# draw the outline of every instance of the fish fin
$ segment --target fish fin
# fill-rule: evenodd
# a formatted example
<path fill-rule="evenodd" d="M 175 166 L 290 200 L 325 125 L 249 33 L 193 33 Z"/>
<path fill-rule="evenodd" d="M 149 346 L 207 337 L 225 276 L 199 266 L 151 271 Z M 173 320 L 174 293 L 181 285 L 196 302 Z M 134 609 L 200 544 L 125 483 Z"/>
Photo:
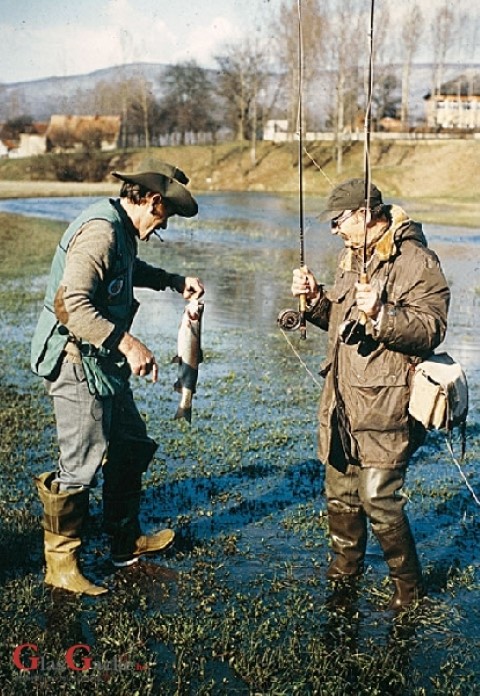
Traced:
<path fill-rule="evenodd" d="M 192 409 L 190 408 L 186 408 L 178 407 L 176 414 L 174 418 L 174 419 L 178 419 L 185 418 L 189 424 L 190 422 L 191 424 L 191 419 Z"/>

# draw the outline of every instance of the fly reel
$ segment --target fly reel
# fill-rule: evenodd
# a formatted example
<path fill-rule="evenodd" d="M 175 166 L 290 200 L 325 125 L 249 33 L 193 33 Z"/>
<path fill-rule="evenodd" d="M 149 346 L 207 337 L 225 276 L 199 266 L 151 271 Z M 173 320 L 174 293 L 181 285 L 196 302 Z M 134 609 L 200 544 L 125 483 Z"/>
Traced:
<path fill-rule="evenodd" d="M 291 309 L 285 309 L 280 312 L 277 318 L 277 323 L 280 328 L 286 331 L 294 331 L 299 329 L 302 323 L 302 315 L 300 311 Z"/>

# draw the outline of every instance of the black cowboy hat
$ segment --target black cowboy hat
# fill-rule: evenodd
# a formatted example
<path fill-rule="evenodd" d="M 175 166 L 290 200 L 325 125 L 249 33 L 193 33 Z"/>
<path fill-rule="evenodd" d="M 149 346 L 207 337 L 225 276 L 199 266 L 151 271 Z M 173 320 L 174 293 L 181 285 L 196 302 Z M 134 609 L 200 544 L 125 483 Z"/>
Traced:
<path fill-rule="evenodd" d="M 158 166 L 159 171 L 153 172 L 153 171 L 134 173 L 130 173 L 112 172 L 112 175 L 125 182 L 141 186 L 147 191 L 155 193 L 160 193 L 169 203 L 173 209 L 175 214 L 185 217 L 194 217 L 198 212 L 198 204 L 186 187 L 189 180 L 183 171 L 171 165 L 165 163 Z"/>

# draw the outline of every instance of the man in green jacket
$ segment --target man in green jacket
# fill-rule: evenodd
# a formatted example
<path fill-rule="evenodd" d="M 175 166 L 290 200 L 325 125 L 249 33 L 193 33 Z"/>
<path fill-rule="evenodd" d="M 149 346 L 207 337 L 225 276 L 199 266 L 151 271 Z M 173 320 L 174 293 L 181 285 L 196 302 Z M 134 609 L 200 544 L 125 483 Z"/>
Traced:
<path fill-rule="evenodd" d="M 188 179 L 180 169 L 165 163 L 157 171 L 129 174 L 113 173 L 122 183 L 119 198 L 101 200 L 88 208 L 71 223 L 60 241 L 53 260 L 44 304 L 32 342 L 31 363 L 34 372 L 44 378 L 48 393 L 53 399 L 60 455 L 57 470 L 43 473 L 35 480 L 44 511 L 46 583 L 74 592 L 95 595 L 107 592 L 106 588 L 94 585 L 82 575 L 77 562 L 83 524 L 88 512 L 89 490 L 95 483 L 97 471 L 103 470 L 104 527 L 111 539 L 112 562 L 118 567 L 134 564 L 142 554 L 161 551 L 171 544 L 175 534 L 168 528 L 150 536 L 142 534 L 139 523 L 141 479 L 158 446 L 147 434 L 146 427 L 134 402 L 129 382 L 130 375 L 148 376 L 156 382 L 158 369 L 154 353 L 129 331 L 138 304 L 134 297 L 134 287 L 146 287 L 156 290 L 174 289 L 187 299 L 201 296 L 205 290 L 199 279 L 170 273 L 141 261 L 137 256 L 137 240 L 146 241 L 158 229 L 165 229 L 170 216 L 194 217 L 199 209 L 187 187 Z"/>
<path fill-rule="evenodd" d="M 409 605 L 422 594 L 422 575 L 413 537 L 404 509 L 406 499 L 401 493 L 409 457 L 422 441 L 424 434 L 408 415 L 409 392 L 413 366 L 441 343 L 445 334 L 450 293 L 437 257 L 428 247 L 420 225 L 412 221 L 399 206 L 383 204 L 381 192 L 372 183 L 367 204 L 364 179 L 351 179 L 333 189 L 321 217 L 330 220 L 332 233 L 342 236 L 345 248 L 341 251 L 334 287 L 326 292 L 308 268 L 294 269 L 292 291 L 294 296 L 307 295 L 306 320 L 328 331 L 328 353 L 321 372 L 325 379 L 319 410 L 319 459 L 326 465 L 325 482 L 330 539 L 334 556 L 327 571 L 327 579 L 342 584 L 362 574 L 367 540 L 367 518 L 382 548 L 395 588 L 390 608 L 397 610 Z"/>

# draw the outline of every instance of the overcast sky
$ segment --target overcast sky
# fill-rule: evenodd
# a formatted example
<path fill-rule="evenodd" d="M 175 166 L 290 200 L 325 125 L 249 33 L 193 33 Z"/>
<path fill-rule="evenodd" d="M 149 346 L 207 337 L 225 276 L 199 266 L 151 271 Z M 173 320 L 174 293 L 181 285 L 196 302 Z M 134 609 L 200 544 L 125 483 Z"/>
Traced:
<path fill-rule="evenodd" d="M 27 81 L 46 77 L 88 73 L 98 69 L 131 62 L 173 63 L 193 59 L 206 68 L 214 65 L 213 57 L 227 43 L 263 31 L 269 20 L 278 9 L 283 0 L 0 0 L 0 83 Z M 446 0 L 419 0 L 423 12 L 431 12 Z M 409 0 L 378 0 L 388 3 L 394 13 L 408 6 Z M 369 10 L 370 0 L 355 0 L 361 5 Z M 451 0 L 453 6 L 467 0 Z"/>

